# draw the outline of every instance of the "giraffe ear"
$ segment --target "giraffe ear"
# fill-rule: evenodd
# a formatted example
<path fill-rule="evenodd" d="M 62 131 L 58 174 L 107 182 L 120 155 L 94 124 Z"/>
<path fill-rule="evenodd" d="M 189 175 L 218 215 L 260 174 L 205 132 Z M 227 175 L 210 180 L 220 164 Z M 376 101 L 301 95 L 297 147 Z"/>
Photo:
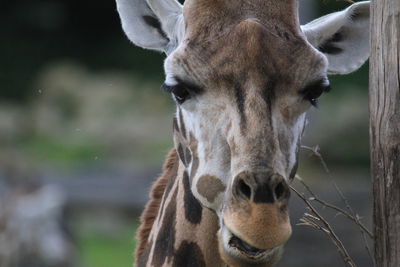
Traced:
<path fill-rule="evenodd" d="M 356 70 L 369 58 L 369 23 L 370 9 L 369 11 L 370 1 L 365 1 L 356 3 L 342 11 L 333 13 L 322 17 L 302 26 L 302 29 L 307 38 L 308 42 L 325 55 L 329 61 L 328 74 L 346 74 Z"/>
<path fill-rule="evenodd" d="M 136 45 L 140 47 L 164 52 L 168 54 L 172 52 L 178 45 L 183 36 L 184 24 L 182 10 L 182 5 L 176 0 L 116 0 L 117 8 L 120 17 L 123 30 L 129 39 Z"/>

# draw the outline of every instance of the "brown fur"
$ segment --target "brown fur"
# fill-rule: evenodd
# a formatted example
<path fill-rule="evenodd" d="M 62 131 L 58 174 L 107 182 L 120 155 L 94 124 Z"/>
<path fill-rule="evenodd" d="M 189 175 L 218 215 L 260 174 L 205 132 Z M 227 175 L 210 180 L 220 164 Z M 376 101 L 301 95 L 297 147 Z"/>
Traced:
<path fill-rule="evenodd" d="M 210 175 L 204 175 L 199 178 L 196 186 L 199 194 L 204 197 L 211 203 L 215 201 L 219 194 L 224 192 L 226 188 L 226 187 L 222 182 L 221 180 L 214 176 Z"/>
<path fill-rule="evenodd" d="M 163 167 L 163 171 L 160 177 L 156 181 L 153 185 L 150 192 L 150 199 L 143 212 L 140 219 L 140 226 L 136 238 L 138 242 L 138 246 L 136 252 L 136 259 L 138 259 L 142 254 L 145 248 L 154 222 L 157 216 L 164 193 L 168 183 L 170 180 L 176 177 L 172 174 L 177 171 L 178 165 L 178 158 L 176 150 L 172 149 L 169 153 Z"/>

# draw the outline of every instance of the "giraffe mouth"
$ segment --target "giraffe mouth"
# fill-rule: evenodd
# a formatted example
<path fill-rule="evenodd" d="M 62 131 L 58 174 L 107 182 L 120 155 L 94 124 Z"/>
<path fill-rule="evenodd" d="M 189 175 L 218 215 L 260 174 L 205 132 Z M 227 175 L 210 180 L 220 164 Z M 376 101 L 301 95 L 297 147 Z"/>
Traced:
<path fill-rule="evenodd" d="M 250 263 L 260 263 L 268 260 L 272 257 L 273 258 L 275 254 L 280 252 L 281 246 L 275 248 L 265 249 L 261 249 L 254 247 L 241 239 L 231 231 L 223 224 L 220 233 L 222 238 L 221 239 L 223 245 L 224 251 L 234 258 L 239 258 L 246 261 Z"/>
<path fill-rule="evenodd" d="M 265 250 L 256 248 L 250 245 L 233 234 L 232 235 L 232 236 L 228 243 L 230 247 L 237 249 L 241 252 L 253 258 L 257 258 L 261 256 L 264 256 L 267 252 L 271 251 L 271 249 Z"/>

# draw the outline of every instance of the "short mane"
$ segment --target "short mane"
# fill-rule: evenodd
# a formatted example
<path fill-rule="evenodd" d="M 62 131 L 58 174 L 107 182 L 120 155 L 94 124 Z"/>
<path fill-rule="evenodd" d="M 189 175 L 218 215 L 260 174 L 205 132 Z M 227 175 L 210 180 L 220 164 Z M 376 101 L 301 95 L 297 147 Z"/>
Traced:
<path fill-rule="evenodd" d="M 138 242 L 138 246 L 136 252 L 136 259 L 138 259 L 142 254 L 147 244 L 148 238 L 150 234 L 153 224 L 158 214 L 160 205 L 167 185 L 170 180 L 175 178 L 178 167 L 178 158 L 176 150 L 172 149 L 169 153 L 163 167 L 163 171 L 160 177 L 156 181 L 153 185 L 150 192 L 150 199 L 143 212 L 140 219 L 140 226 L 136 238 Z"/>

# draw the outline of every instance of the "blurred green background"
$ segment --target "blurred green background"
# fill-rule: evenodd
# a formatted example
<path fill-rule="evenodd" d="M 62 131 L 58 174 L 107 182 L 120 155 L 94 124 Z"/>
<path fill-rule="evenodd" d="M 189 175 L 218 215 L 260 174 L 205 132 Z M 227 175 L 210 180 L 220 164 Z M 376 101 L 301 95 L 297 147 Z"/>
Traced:
<path fill-rule="evenodd" d="M 0 174 L 5 188 L 23 184 L 27 180 L 32 180 L 36 183 L 51 183 L 64 188 L 67 200 L 68 224 L 75 247 L 76 265 L 93 267 L 130 266 L 134 247 L 134 235 L 138 221 L 137 217 L 146 199 L 146 191 L 160 169 L 164 157 L 172 145 L 171 124 L 174 107 L 170 96 L 158 89 L 163 80 L 162 54 L 137 48 L 130 44 L 121 29 L 114 1 L 40 0 L 4 1 L 0 10 Z M 331 77 L 332 91 L 321 98 L 320 108 L 309 111 L 310 122 L 303 144 L 310 146 L 319 146 L 335 177 L 346 188 L 358 187 L 369 193 L 368 89 L 368 64 L 352 75 Z M 344 8 L 348 5 L 345 1 L 325 0 L 300 0 L 304 21 Z M 299 173 L 317 187 L 327 183 L 326 177 L 317 159 L 310 157 L 308 151 L 303 151 L 301 159 Z M 140 194 L 135 191 L 121 193 L 120 188 L 134 188 L 132 181 L 144 181 Z M 365 213 L 369 214 L 369 206 L 363 206 Z"/>

